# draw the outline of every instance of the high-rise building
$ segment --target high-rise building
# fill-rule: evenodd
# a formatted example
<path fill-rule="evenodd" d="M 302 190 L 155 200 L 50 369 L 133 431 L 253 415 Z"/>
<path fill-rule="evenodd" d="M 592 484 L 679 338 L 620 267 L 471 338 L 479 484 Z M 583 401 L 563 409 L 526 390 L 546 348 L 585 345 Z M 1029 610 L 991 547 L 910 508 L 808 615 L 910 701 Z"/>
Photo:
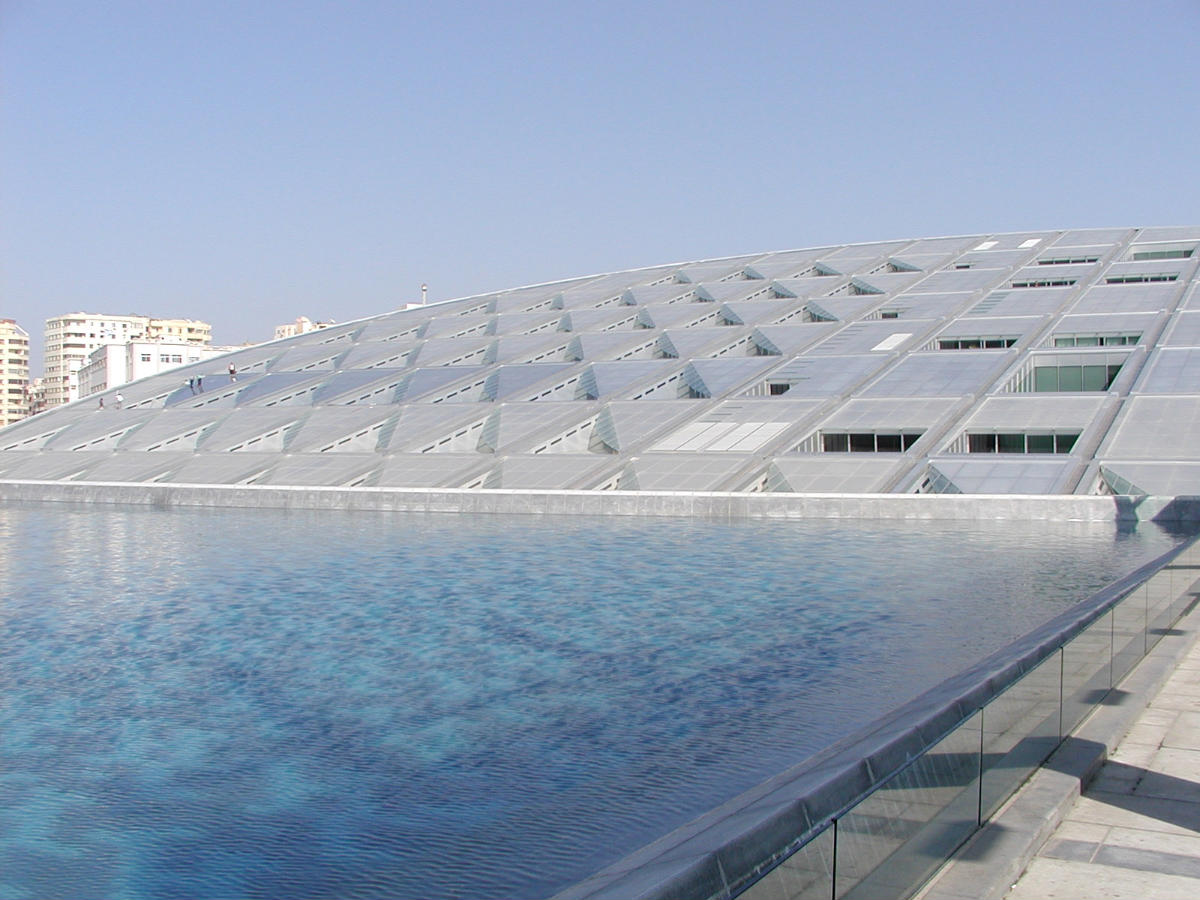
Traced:
<path fill-rule="evenodd" d="M 0 319 L 0 427 L 18 421 L 29 414 L 28 394 L 29 374 L 29 339 L 27 333 L 12 319 Z"/>
<path fill-rule="evenodd" d="M 89 354 L 97 348 L 110 344 L 125 344 L 133 340 L 164 340 L 205 347 L 211 342 L 211 326 L 205 322 L 187 319 L 161 319 L 138 315 L 119 316 L 82 313 L 71 313 L 46 320 L 45 337 L 44 379 L 47 405 L 53 407 L 79 398 L 78 370 L 85 365 Z"/>

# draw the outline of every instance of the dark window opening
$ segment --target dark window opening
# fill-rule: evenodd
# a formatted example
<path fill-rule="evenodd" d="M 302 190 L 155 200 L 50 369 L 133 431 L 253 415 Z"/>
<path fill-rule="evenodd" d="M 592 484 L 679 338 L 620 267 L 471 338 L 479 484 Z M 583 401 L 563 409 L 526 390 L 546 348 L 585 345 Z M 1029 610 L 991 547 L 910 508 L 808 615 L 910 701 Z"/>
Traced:
<path fill-rule="evenodd" d="M 1016 344 L 1019 338 L 1015 336 L 991 336 L 987 337 L 975 337 L 943 338 L 938 340 L 937 346 L 939 350 L 984 349 L 1001 349 L 1011 347 Z"/>
<path fill-rule="evenodd" d="M 1173 259 L 1185 259 L 1190 258 L 1193 254 L 1195 248 L 1182 248 L 1180 249 L 1173 249 L 1150 251 L 1135 251 L 1132 255 L 1132 260 L 1137 261 L 1164 260 Z"/>
<path fill-rule="evenodd" d="M 1051 454 L 1065 454 L 1071 451 L 1079 437 L 1079 433 L 1045 434 L 999 433 L 967 434 L 967 448 L 969 453 Z"/>
<path fill-rule="evenodd" d="M 1178 279 L 1178 273 L 1160 273 L 1156 274 L 1138 274 L 1114 275 L 1106 277 L 1106 284 L 1131 284 L 1140 283 L 1173 282 Z"/>
<path fill-rule="evenodd" d="M 875 435 L 872 433 L 853 433 L 849 435 L 850 452 L 875 452 Z"/>
<path fill-rule="evenodd" d="M 821 438 L 822 452 L 885 453 L 898 453 L 906 451 L 919 440 L 924 432 L 895 432 L 875 433 L 822 433 Z"/>
<path fill-rule="evenodd" d="M 822 437 L 822 444 L 824 452 L 847 452 L 849 449 L 849 436 L 846 434 L 824 434 Z"/>
<path fill-rule="evenodd" d="M 1038 265 L 1088 264 L 1098 262 L 1099 256 L 1095 255 L 1090 255 L 1088 256 L 1070 256 L 1041 259 L 1037 260 Z"/>
<path fill-rule="evenodd" d="M 1033 371 L 1032 392 L 1095 392 L 1108 390 L 1120 371 L 1121 364 L 1100 365 L 1036 366 Z"/>
<path fill-rule="evenodd" d="M 1077 283 L 1077 279 L 1073 278 L 1049 278 L 1045 279 L 1029 279 L 1011 282 L 1011 288 L 1033 288 L 1056 287 L 1071 286 Z"/>

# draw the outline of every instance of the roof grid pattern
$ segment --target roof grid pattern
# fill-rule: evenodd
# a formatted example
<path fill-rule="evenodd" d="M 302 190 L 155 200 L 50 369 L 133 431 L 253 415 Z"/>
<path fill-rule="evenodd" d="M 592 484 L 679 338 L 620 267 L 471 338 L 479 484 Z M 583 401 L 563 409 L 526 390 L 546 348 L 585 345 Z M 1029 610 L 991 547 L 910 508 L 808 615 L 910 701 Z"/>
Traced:
<path fill-rule="evenodd" d="M 687 262 L 529 286 L 397 311 L 246 349 L 121 387 L 125 408 L 117 409 L 115 390 L 45 413 L 0 431 L 0 478 L 427 487 L 672 490 L 1089 492 L 1120 487 L 1200 493 L 1200 227 L 1029 232 L 851 244 Z M 1103 392 L 1063 393 L 1072 380 L 1022 381 L 1022 393 L 1008 392 L 1027 368 L 1083 366 L 1105 354 L 1118 354 L 1123 369 Z M 852 433 L 929 432 L 903 453 L 793 452 L 824 430 Z M 1051 459 L 1032 453 L 974 457 L 966 433 L 1080 435 Z"/>

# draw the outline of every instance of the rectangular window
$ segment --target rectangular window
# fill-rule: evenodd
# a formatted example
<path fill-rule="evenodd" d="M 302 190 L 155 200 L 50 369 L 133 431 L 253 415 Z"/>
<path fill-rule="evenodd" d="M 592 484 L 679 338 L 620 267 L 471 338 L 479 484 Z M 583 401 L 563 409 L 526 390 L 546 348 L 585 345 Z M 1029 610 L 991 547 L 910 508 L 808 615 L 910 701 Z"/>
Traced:
<path fill-rule="evenodd" d="M 1055 436 L 1050 434 L 1027 435 L 1027 452 L 1032 453 L 1051 453 L 1055 452 Z"/>
<path fill-rule="evenodd" d="M 850 452 L 875 452 L 875 435 L 872 433 L 851 433 L 849 437 Z"/>
<path fill-rule="evenodd" d="M 1097 262 L 1100 257 L 1096 255 L 1090 255 L 1086 256 L 1068 256 L 1039 259 L 1037 265 L 1056 265 L 1079 264 L 1089 264 Z"/>
<path fill-rule="evenodd" d="M 1054 340 L 1054 347 L 1097 346 L 1117 346 L 1136 345 L 1141 339 L 1141 333 L 1131 333 L 1129 334 L 1111 334 L 1073 335 L 1055 335 Z"/>
<path fill-rule="evenodd" d="M 1036 366 L 1033 370 L 1032 387 L 1024 389 L 1034 392 L 1096 392 L 1108 390 L 1111 386 L 1121 368 L 1121 364 L 1096 364 L 1085 365 Z"/>
<path fill-rule="evenodd" d="M 1185 259 L 1190 258 L 1193 254 L 1195 248 L 1177 248 L 1173 249 L 1146 251 L 1135 251 L 1130 258 L 1135 261 L 1165 260 L 1172 259 Z"/>
<path fill-rule="evenodd" d="M 995 434 L 968 434 L 968 453 L 995 453 L 997 443 Z"/>
<path fill-rule="evenodd" d="M 1047 278 L 1045 279 L 1029 279 L 1014 281 L 1010 284 L 1012 288 L 1037 288 L 1054 287 L 1071 286 L 1077 283 L 1077 279 L 1073 278 Z"/>
<path fill-rule="evenodd" d="M 898 453 L 906 451 L 919 440 L 924 432 L 895 432 L 873 433 L 821 433 L 821 451 L 829 453 L 842 453 L 846 452 L 859 453 Z"/>
<path fill-rule="evenodd" d="M 1065 454 L 1071 451 L 1079 436 L 1079 432 L 1055 434 L 995 433 L 976 433 L 967 435 L 967 449 L 969 453 L 1051 454 Z"/>
<path fill-rule="evenodd" d="M 769 396 L 778 396 L 786 393 L 791 387 L 790 383 L 769 383 Z"/>
<path fill-rule="evenodd" d="M 1172 282 L 1178 280 L 1178 273 L 1159 273 L 1157 274 L 1132 274 L 1107 276 L 1105 280 L 1108 285 L 1119 284 L 1149 283 L 1162 282 Z"/>
<path fill-rule="evenodd" d="M 876 436 L 876 448 L 877 452 L 902 452 L 902 437 L 898 434 L 880 434 Z"/>
<path fill-rule="evenodd" d="M 1002 453 L 1025 453 L 1025 435 L 1018 433 L 1000 433 L 996 435 L 997 445 L 997 452 Z"/>
<path fill-rule="evenodd" d="M 937 350 L 987 349 L 1001 349 L 1010 347 L 1016 344 L 1019 338 L 1015 336 L 986 336 L 982 337 L 960 337 L 939 339 L 937 343 Z"/>
<path fill-rule="evenodd" d="M 848 452 L 849 448 L 849 436 L 846 434 L 822 434 L 822 444 L 824 452 Z"/>

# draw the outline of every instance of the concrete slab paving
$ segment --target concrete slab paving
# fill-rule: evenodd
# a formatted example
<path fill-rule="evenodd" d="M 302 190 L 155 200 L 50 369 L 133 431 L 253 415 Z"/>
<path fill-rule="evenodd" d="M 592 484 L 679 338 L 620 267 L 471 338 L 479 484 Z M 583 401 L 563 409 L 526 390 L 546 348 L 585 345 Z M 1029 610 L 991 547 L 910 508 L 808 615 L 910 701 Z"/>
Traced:
<path fill-rule="evenodd" d="M 1084 897 L 1093 900 L 1191 900 L 1197 896 L 1198 880 L 1194 878 L 1100 865 L 1095 863 L 1052 859 L 1038 857 L 1032 864 L 1008 896 L 1012 900 L 1079 900 Z"/>

